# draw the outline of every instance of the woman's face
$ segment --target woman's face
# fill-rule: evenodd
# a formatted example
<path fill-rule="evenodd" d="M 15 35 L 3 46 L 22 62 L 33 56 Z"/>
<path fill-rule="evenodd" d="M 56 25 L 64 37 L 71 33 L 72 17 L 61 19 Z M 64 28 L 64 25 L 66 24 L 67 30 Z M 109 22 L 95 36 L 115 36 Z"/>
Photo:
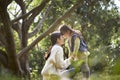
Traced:
<path fill-rule="evenodd" d="M 64 43 L 64 38 L 61 34 L 60 38 L 57 39 L 57 43 L 61 45 L 65 44 Z"/>

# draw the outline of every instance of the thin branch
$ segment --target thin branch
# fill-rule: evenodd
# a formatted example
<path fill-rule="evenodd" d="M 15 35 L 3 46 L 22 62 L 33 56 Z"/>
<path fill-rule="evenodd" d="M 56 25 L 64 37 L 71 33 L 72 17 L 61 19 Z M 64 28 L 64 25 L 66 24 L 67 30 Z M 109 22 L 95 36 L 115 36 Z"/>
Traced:
<path fill-rule="evenodd" d="M 11 9 L 8 9 L 8 11 L 15 19 L 19 13 L 21 10 L 21 9 L 16 12 L 16 10 L 14 15 L 12 11 L 9 10 Z"/>
<path fill-rule="evenodd" d="M 20 10 L 19 9 L 15 15 L 16 16 L 20 13 L 21 9 Z"/>
<path fill-rule="evenodd" d="M 32 23 L 34 19 L 42 10 L 42 8 L 43 10 L 46 5 L 50 0 L 43 0 L 40 7 L 37 9 L 36 8 L 36 12 L 35 10 L 30 17 L 29 16 L 29 20 L 28 18 L 26 22 L 26 26 L 29 30 L 29 28 Z"/>
<path fill-rule="evenodd" d="M 28 3 L 28 5 L 26 5 L 26 8 L 28 8 L 28 7 L 33 0 L 30 0 Z"/>
<path fill-rule="evenodd" d="M 32 12 L 31 11 L 27 13 L 22 15 L 23 16 L 19 16 L 19 17 L 14 19 L 13 21 L 12 19 L 12 23 L 19 21 L 21 19 L 28 17 Z"/>
<path fill-rule="evenodd" d="M 17 17 L 11 12 L 13 11 L 8 10 L 8 11 L 13 17 Z"/>
<path fill-rule="evenodd" d="M 17 4 L 15 7 L 15 14 L 17 9 Z"/>
<path fill-rule="evenodd" d="M 28 17 L 29 15 L 34 13 L 36 11 L 41 7 L 42 3 L 41 4 L 33 9 L 29 12 L 25 14 L 24 14 L 21 16 L 13 20 L 12 19 L 12 23 L 16 22 L 21 19 Z M 51 0 L 47 0 L 49 1 Z M 44 0 L 44 1 L 45 1 L 46 0 Z"/>
<path fill-rule="evenodd" d="M 44 22 L 46 17 L 47 17 L 52 7 L 52 2 L 47 8 L 42 18 L 43 19 L 39 21 L 39 22 L 33 31 L 34 32 L 32 32 L 28 34 L 28 38 L 32 37 L 33 36 L 38 33 L 43 25 Z"/>
<path fill-rule="evenodd" d="M 67 11 L 64 15 L 60 17 L 51 25 L 49 29 L 39 36 L 28 46 L 21 50 L 18 54 L 18 58 L 19 58 L 24 54 L 33 48 L 36 44 L 50 33 L 54 31 L 54 29 L 58 27 L 58 26 L 61 22 L 62 20 L 69 17 L 72 12 L 74 12 L 74 10 L 80 6 L 83 2 L 85 0 L 78 0 L 74 6 Z"/>

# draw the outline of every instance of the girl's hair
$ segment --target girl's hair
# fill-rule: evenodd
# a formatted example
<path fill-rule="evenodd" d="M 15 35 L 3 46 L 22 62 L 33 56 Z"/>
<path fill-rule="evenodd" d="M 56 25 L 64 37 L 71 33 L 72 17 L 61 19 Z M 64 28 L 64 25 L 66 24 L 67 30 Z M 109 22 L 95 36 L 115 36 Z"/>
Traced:
<path fill-rule="evenodd" d="M 56 33 L 52 33 L 50 37 L 51 43 L 53 45 L 49 47 L 48 51 L 46 52 L 44 57 L 46 61 L 48 59 L 51 53 L 52 46 L 55 45 L 57 43 L 57 39 L 60 38 L 61 35 L 60 32 L 54 32 Z"/>
<path fill-rule="evenodd" d="M 66 25 L 62 25 L 61 27 L 60 25 L 60 31 L 62 35 L 66 33 L 68 31 L 70 31 L 70 33 L 75 33 L 80 35 L 81 37 L 82 35 L 82 33 L 78 30 L 71 29 L 70 27 Z"/>
<path fill-rule="evenodd" d="M 73 31 L 70 27 L 66 25 L 62 25 L 60 28 L 60 31 L 62 35 L 66 32 L 69 31 L 72 33 Z"/>

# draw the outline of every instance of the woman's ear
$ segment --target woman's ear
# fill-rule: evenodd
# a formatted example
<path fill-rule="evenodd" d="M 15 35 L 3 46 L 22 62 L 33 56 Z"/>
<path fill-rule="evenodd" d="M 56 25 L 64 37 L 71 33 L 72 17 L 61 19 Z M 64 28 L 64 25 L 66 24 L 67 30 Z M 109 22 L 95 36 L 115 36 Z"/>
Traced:
<path fill-rule="evenodd" d="M 58 42 L 60 38 L 59 39 L 58 37 L 56 42 Z"/>

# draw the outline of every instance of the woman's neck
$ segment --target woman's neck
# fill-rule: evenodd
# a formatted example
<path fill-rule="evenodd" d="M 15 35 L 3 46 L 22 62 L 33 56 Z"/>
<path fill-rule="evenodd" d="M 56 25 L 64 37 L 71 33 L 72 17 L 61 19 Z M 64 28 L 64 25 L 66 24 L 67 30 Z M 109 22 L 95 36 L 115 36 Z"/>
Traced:
<path fill-rule="evenodd" d="M 61 44 L 59 43 L 57 43 L 55 44 L 61 46 Z"/>

